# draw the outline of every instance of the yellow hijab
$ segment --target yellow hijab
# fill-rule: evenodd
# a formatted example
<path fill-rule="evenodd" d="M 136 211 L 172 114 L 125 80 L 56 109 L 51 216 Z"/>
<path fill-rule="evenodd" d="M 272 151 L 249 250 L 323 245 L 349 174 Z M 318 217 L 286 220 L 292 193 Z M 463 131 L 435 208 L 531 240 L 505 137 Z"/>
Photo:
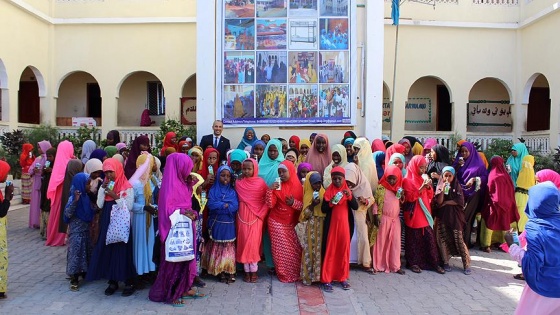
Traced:
<path fill-rule="evenodd" d="M 303 210 L 309 208 L 312 203 L 313 199 L 313 192 L 311 176 L 314 174 L 318 174 L 314 176 L 317 177 L 319 174 L 319 183 L 321 177 L 319 173 L 315 171 L 311 171 L 306 175 L 306 179 L 304 183 Z M 313 212 L 313 216 L 320 217 L 325 217 L 326 215 L 321 210 L 323 199 L 323 197 L 325 190 L 321 185 L 319 192 L 319 197 L 320 203 L 314 207 Z M 300 223 L 305 221 L 304 216 L 305 218 L 304 212 L 306 211 L 301 211 L 299 219 Z"/>
<path fill-rule="evenodd" d="M 533 155 L 527 155 L 522 158 L 521 169 L 519 175 L 517 179 L 516 186 L 523 189 L 527 189 L 527 190 L 536 184 L 535 174 L 534 170 L 534 166 L 535 160 Z"/>

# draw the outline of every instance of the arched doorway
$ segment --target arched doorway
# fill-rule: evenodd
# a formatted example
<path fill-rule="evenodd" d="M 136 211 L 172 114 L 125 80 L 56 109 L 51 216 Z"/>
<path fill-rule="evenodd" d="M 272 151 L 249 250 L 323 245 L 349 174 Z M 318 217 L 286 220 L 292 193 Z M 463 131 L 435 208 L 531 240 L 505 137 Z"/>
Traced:
<path fill-rule="evenodd" d="M 382 126 L 382 130 L 388 132 L 390 132 L 391 128 L 391 112 L 392 108 L 391 103 L 391 97 L 390 93 L 389 88 L 385 82 L 383 82 L 383 109 Z"/>
<path fill-rule="evenodd" d="M 524 98 L 524 103 L 528 104 L 527 109 L 527 114 L 526 131 L 535 131 L 550 130 L 550 125 L 551 105 L 549 84 L 547 78 L 542 74 L 534 74 L 528 81 L 525 89 Z"/>
<path fill-rule="evenodd" d="M 0 58 L 0 120 L 7 120 L 9 107 L 8 96 L 8 81 L 7 72 L 4 64 L 2 60 Z"/>
<path fill-rule="evenodd" d="M 46 96 L 46 90 L 43 77 L 39 70 L 32 66 L 28 66 L 23 71 L 20 78 L 18 94 L 18 122 L 23 123 L 40 124 L 41 120 L 40 106 L 41 102 L 41 98 Z"/>
<path fill-rule="evenodd" d="M 426 76 L 418 79 L 411 86 L 408 93 L 408 100 L 405 106 L 405 130 L 418 131 L 452 131 L 452 107 L 451 94 L 445 82 L 437 77 L 431 76 Z"/>
<path fill-rule="evenodd" d="M 480 80 L 475 83 L 471 89 L 469 95 L 469 102 L 467 105 L 467 132 L 512 132 L 512 109 L 510 91 L 506 84 L 498 79 L 489 77 Z"/>
<path fill-rule="evenodd" d="M 97 126 L 101 126 L 102 109 L 102 102 L 100 89 L 97 80 L 89 73 L 82 71 L 78 71 L 69 74 L 61 80 L 58 90 L 58 96 L 56 114 L 56 124 L 59 126 L 70 126 L 72 121 L 72 117 L 90 117 L 96 120 Z"/>
<path fill-rule="evenodd" d="M 196 95 L 196 74 L 192 74 L 186 81 L 183 86 L 182 92 L 181 103 L 181 120 L 182 124 L 187 125 L 196 125 L 196 112 L 197 108 Z"/>
<path fill-rule="evenodd" d="M 130 74 L 124 78 L 119 88 L 118 111 L 117 122 L 118 126 L 140 126 L 140 121 L 141 115 L 144 109 L 148 109 L 151 119 L 157 122 L 156 124 L 164 120 L 166 104 L 163 84 L 157 76 L 149 72 L 143 71 L 138 71 Z"/>

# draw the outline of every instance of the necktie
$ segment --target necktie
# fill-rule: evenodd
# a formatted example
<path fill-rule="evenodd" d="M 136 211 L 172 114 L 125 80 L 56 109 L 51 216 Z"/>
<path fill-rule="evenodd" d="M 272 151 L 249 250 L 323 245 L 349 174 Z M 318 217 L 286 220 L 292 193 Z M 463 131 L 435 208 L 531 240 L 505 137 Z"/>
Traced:
<path fill-rule="evenodd" d="M 214 146 L 214 148 L 217 148 L 218 146 L 218 137 L 215 137 Z"/>

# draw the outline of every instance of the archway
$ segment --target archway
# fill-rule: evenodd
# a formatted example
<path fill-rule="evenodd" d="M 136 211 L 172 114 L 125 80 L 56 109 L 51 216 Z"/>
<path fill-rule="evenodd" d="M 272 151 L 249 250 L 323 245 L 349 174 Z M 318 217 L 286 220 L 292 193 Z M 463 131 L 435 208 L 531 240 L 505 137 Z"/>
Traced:
<path fill-rule="evenodd" d="M 527 114 L 526 131 L 533 131 L 550 130 L 551 101 L 550 98 L 550 87 L 547 78 L 542 74 L 538 73 L 533 75 L 528 81 L 525 90 L 524 97 L 524 101 L 527 105 Z"/>
<path fill-rule="evenodd" d="M 62 78 L 58 88 L 58 96 L 56 112 L 56 124 L 59 126 L 70 126 L 72 121 L 72 117 L 90 117 L 95 119 L 97 126 L 101 126 L 102 108 L 102 102 L 100 89 L 97 80 L 89 73 L 82 71 L 77 71 L 68 74 Z"/>
<path fill-rule="evenodd" d="M 118 111 L 117 122 L 118 126 L 140 126 L 140 121 L 141 115 L 144 109 L 148 109 L 152 120 L 161 121 L 165 118 L 165 110 L 166 104 L 163 84 L 157 76 L 149 72 L 143 71 L 137 71 L 129 74 L 123 79 L 119 87 Z"/>
<path fill-rule="evenodd" d="M 192 74 L 186 81 L 183 86 L 182 92 L 181 103 L 181 120 L 182 124 L 187 125 L 196 125 L 196 112 L 197 108 L 196 95 L 196 74 Z"/>
<path fill-rule="evenodd" d="M 467 105 L 467 132 L 511 132 L 512 128 L 512 114 L 510 90 L 504 82 L 496 78 L 488 77 L 476 82 L 471 89 L 469 95 L 469 102 Z"/>
<path fill-rule="evenodd" d="M 383 83 L 383 113 L 382 130 L 385 131 L 390 132 L 391 126 L 391 120 L 390 122 L 392 106 L 391 105 L 391 96 L 388 85 L 384 82 Z"/>
<path fill-rule="evenodd" d="M 46 97 L 46 89 L 43 76 L 39 70 L 32 66 L 28 66 L 23 71 L 20 78 L 18 94 L 18 122 L 23 123 L 40 124 L 41 120 L 41 98 Z"/>
<path fill-rule="evenodd" d="M 415 81 L 411 86 L 408 93 L 408 100 L 405 106 L 405 130 L 418 131 L 452 131 L 452 104 L 451 93 L 446 83 L 439 78 L 432 76 L 424 76 Z"/>
<path fill-rule="evenodd" d="M 4 64 L 1 58 L 0 61 L 0 120 L 7 120 L 8 115 L 9 111 L 8 92 L 8 81 L 7 72 Z"/>

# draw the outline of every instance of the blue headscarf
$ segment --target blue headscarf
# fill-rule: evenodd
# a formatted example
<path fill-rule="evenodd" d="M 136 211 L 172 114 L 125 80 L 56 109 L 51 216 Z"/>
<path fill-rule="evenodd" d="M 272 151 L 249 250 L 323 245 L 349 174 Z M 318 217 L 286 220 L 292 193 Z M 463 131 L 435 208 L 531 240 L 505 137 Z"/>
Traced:
<path fill-rule="evenodd" d="M 281 142 L 277 139 L 271 139 L 268 143 L 261 158 L 259 162 L 259 169 L 258 176 L 262 178 L 266 183 L 269 187 L 273 183 L 278 176 L 278 165 L 284 160 L 284 156 L 282 152 L 282 146 Z M 268 155 L 269 148 L 273 145 L 276 147 L 279 153 L 279 154 L 276 160 L 271 160 Z"/>
<path fill-rule="evenodd" d="M 218 241 L 231 241 L 235 240 L 235 217 L 239 207 L 237 194 L 232 185 L 232 180 L 227 185 L 220 182 L 220 175 L 224 170 L 229 171 L 233 177 L 233 171 L 229 166 L 224 165 L 219 167 L 216 175 L 217 177 L 213 185 L 209 190 L 208 201 L 207 205 L 209 210 L 208 226 L 211 232 L 211 239 Z M 226 203 L 229 204 L 227 208 L 223 207 Z"/>
<path fill-rule="evenodd" d="M 101 149 L 96 149 L 91 153 L 89 158 L 91 159 L 95 158 L 103 162 L 103 160 L 106 156 L 107 158 L 107 153 L 105 150 Z"/>
<path fill-rule="evenodd" d="M 251 150 L 250 154 L 252 155 L 256 154 L 254 152 L 254 148 L 258 145 L 260 145 L 264 148 L 262 149 L 266 148 L 267 144 L 263 141 L 261 140 L 257 140 L 252 144 L 251 149 Z"/>
<path fill-rule="evenodd" d="M 375 162 L 377 173 L 378 180 L 380 180 L 383 176 L 384 172 L 383 165 L 385 161 L 385 152 L 381 151 L 377 151 L 372 154 L 373 159 Z"/>
<path fill-rule="evenodd" d="M 442 176 L 444 172 L 449 172 L 453 174 L 454 176 L 455 174 L 455 169 L 451 166 L 447 166 L 443 168 L 441 174 Z"/>
<path fill-rule="evenodd" d="M 86 190 L 86 184 L 89 177 L 86 173 L 77 173 L 72 179 L 69 197 L 66 207 L 70 206 L 74 201 L 74 193 L 77 189 L 81 193 L 80 197 L 76 205 L 74 216 L 85 222 L 90 222 L 93 218 L 94 212 L 91 206 L 89 197 Z M 71 218 L 64 215 L 63 218 L 65 223 L 69 223 Z"/>
<path fill-rule="evenodd" d="M 511 154 L 506 161 L 506 165 L 510 165 L 511 171 L 510 176 L 512 179 L 515 186 L 516 184 L 518 175 L 521 169 L 522 161 L 523 161 L 523 157 L 529 154 L 528 150 L 524 143 L 519 142 L 512 146 L 511 150 L 517 152 L 517 157 L 513 157 Z"/>
<path fill-rule="evenodd" d="M 403 178 L 406 177 L 407 171 L 407 167 L 405 157 L 403 154 L 397 153 L 393 153 L 390 157 L 390 159 L 388 165 L 385 166 L 394 165 L 394 162 L 396 158 L 400 159 L 403 164 L 402 172 Z"/>
<path fill-rule="evenodd" d="M 244 132 L 243 136 L 240 143 L 237 148 L 238 149 L 244 150 L 247 146 L 253 146 L 253 145 L 257 140 L 258 139 L 255 131 L 254 128 L 250 127 L 247 127 Z M 247 135 L 248 131 L 252 131 L 254 136 L 252 140 L 247 139 Z"/>
<path fill-rule="evenodd" d="M 544 182 L 531 187 L 528 192 L 529 196 L 527 206 L 525 211 L 529 219 L 525 227 L 527 242 L 527 250 L 522 260 L 522 271 L 527 283 L 531 289 L 540 295 L 550 298 L 560 298 L 560 212 L 559 207 L 560 197 L 560 193 L 557 187 L 551 182 Z"/>

